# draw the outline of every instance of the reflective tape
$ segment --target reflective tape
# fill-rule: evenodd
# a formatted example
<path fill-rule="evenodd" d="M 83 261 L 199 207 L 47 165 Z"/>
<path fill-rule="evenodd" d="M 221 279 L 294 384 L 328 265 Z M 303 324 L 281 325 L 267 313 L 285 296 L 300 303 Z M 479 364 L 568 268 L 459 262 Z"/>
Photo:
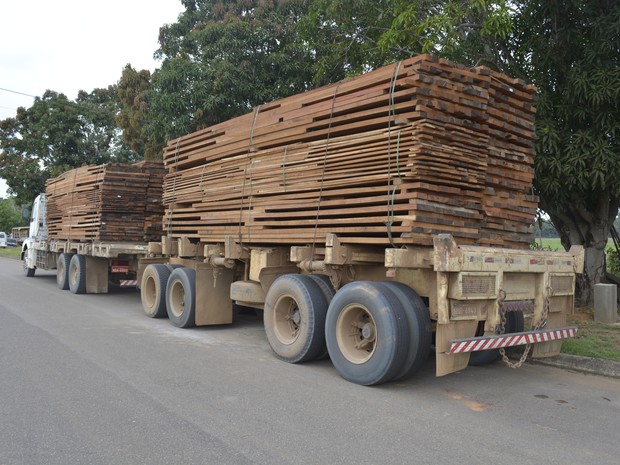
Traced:
<path fill-rule="evenodd" d="M 451 340 L 451 347 L 449 353 L 454 354 L 501 348 L 552 341 L 575 337 L 577 332 L 577 327 L 567 327 L 565 328 L 518 333 Z"/>

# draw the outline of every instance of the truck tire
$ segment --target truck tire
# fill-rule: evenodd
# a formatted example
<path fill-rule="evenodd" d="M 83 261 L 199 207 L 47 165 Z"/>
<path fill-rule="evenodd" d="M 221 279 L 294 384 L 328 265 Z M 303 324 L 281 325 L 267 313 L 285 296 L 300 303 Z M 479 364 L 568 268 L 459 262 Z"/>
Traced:
<path fill-rule="evenodd" d="M 86 258 L 84 255 L 74 254 L 70 260 L 68 277 L 70 291 L 74 294 L 86 294 Z"/>
<path fill-rule="evenodd" d="M 410 377 L 416 373 L 427 360 L 430 352 L 432 340 L 432 325 L 429 313 L 427 307 L 422 299 L 415 291 L 405 284 L 397 282 L 384 282 L 382 284 L 390 288 L 399 300 L 404 309 L 408 324 L 410 337 L 408 353 L 400 373 L 395 376 L 394 380 L 401 380 Z"/>
<path fill-rule="evenodd" d="M 312 274 L 307 276 L 315 281 L 319 286 L 326 300 L 327 306 L 325 310 L 325 314 L 330 303 L 336 292 L 331 282 L 331 279 L 326 275 L 316 274 Z M 329 358 L 329 355 L 327 350 L 327 346 L 325 345 L 322 351 L 317 358 L 319 360 L 323 360 Z"/>
<path fill-rule="evenodd" d="M 328 309 L 326 324 L 326 341 L 330 357 L 336 369 L 342 377 L 352 382 L 363 385 L 374 385 L 389 381 L 399 374 L 407 357 L 409 346 L 409 327 L 404 309 L 395 295 L 387 286 L 372 282 L 353 282 L 342 287 L 335 295 Z"/>
<path fill-rule="evenodd" d="M 195 326 L 196 285 L 195 270 L 191 268 L 180 267 L 172 271 L 166 285 L 166 307 L 168 316 L 173 325 L 182 328 L 189 328 Z"/>
<path fill-rule="evenodd" d="M 69 290 L 69 276 L 70 264 L 73 254 L 67 253 L 62 253 L 58 256 L 57 263 L 57 285 L 59 289 L 64 290 Z"/>
<path fill-rule="evenodd" d="M 498 360 L 500 357 L 499 349 L 489 350 L 471 352 L 469 362 L 469 366 L 481 366 L 492 363 Z M 513 333 L 522 332 L 524 329 L 524 316 L 522 311 L 515 310 L 506 313 L 506 322 L 505 333 Z M 484 327 L 479 335 L 477 332 L 476 336 L 482 336 L 484 333 Z"/>
<path fill-rule="evenodd" d="M 34 277 L 35 275 L 35 269 L 37 268 L 29 268 L 27 264 L 27 260 L 26 256 L 28 251 L 24 251 L 23 266 L 24 275 L 27 277 Z"/>
<path fill-rule="evenodd" d="M 162 264 L 150 264 L 145 269 L 142 277 L 140 289 L 141 295 L 141 301 L 144 313 L 149 317 L 154 318 L 162 318 L 167 317 L 166 296 L 166 289 L 168 280 L 172 271 L 169 266 Z"/>
<path fill-rule="evenodd" d="M 326 300 L 328 305 L 330 303 L 336 292 L 331 282 L 330 278 L 326 275 L 314 274 L 306 275 L 318 284 Z"/>
<path fill-rule="evenodd" d="M 267 292 L 263 316 L 266 335 L 269 343 L 276 357 L 290 363 L 298 363 L 312 360 L 318 357 L 324 352 L 325 342 L 325 317 L 327 309 L 327 302 L 318 284 L 308 276 L 297 274 L 289 274 L 277 278 Z"/>

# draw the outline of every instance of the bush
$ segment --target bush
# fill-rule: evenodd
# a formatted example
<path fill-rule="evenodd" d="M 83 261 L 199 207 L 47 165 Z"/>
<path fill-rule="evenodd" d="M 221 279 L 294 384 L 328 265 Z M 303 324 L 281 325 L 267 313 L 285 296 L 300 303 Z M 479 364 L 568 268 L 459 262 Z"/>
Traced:
<path fill-rule="evenodd" d="M 618 276 L 620 276 L 620 258 L 617 251 L 614 247 L 608 247 L 606 250 L 606 269 L 608 273 Z"/>

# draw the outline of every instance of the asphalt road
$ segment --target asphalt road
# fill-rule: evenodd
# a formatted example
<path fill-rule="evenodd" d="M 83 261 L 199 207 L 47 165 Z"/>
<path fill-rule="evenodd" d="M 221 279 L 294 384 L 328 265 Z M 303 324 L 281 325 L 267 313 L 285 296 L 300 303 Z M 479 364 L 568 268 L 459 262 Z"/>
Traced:
<path fill-rule="evenodd" d="M 143 315 L 137 291 L 123 291 L 105 295 L 76 295 L 57 289 L 54 273 L 39 273 L 33 278 L 22 277 L 21 263 L 0 257 L 0 465 L 85 464 L 393 464 L 618 464 L 620 447 L 620 380 L 529 364 L 516 371 L 498 364 L 435 378 L 432 358 L 416 379 L 371 388 L 354 385 L 340 378 L 328 360 L 296 366 L 277 361 L 271 354 L 258 317 L 245 314 L 232 326 L 183 330 L 172 327 L 167 320 L 152 320 Z"/>

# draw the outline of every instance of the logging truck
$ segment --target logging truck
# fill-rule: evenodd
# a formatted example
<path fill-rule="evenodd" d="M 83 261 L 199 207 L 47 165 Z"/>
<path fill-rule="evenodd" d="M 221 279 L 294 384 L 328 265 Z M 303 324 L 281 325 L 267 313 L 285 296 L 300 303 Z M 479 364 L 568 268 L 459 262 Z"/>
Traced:
<path fill-rule="evenodd" d="M 23 254 L 26 275 L 32 275 L 36 267 L 57 269 L 58 283 L 74 291 L 99 292 L 109 279 L 124 275 L 135 276 L 145 314 L 152 318 L 166 317 L 177 327 L 230 324 L 237 305 L 262 311 L 266 339 L 276 357 L 292 364 L 329 357 L 341 377 L 364 386 L 412 377 L 433 352 L 438 377 L 500 359 L 516 367 L 530 357 L 548 357 L 559 353 L 563 339 L 574 336 L 577 328 L 566 326 L 567 315 L 572 311 L 576 277 L 583 270 L 584 250 L 577 246 L 566 252 L 530 250 L 537 199 L 532 192 L 534 145 L 534 87 L 483 67 L 469 68 L 424 54 L 353 78 L 256 107 L 253 112 L 171 140 L 163 150 L 163 179 L 157 185 L 161 233 L 157 239 L 119 249 L 103 239 L 68 241 L 80 224 L 89 235 L 104 227 L 99 215 L 103 211 L 120 211 L 119 221 L 109 217 L 104 228 L 116 238 L 129 226 L 122 208 L 140 211 L 135 201 L 117 200 L 125 194 L 136 200 L 143 189 L 126 181 L 141 174 L 115 174 L 88 167 L 47 183 L 47 192 L 55 210 L 53 240 L 45 237 L 41 197 Z M 517 361 L 506 352 L 522 346 Z"/>
<path fill-rule="evenodd" d="M 23 240 L 21 256 L 25 277 L 34 277 L 36 269 L 49 270 L 56 270 L 58 288 L 77 294 L 92 293 L 90 294 L 107 293 L 110 284 L 127 287 L 135 287 L 137 283 L 138 262 L 140 258 L 146 256 L 148 244 L 143 243 L 88 241 L 49 237 L 46 213 L 47 209 L 46 193 L 42 193 L 36 197 L 32 207 L 28 237 Z"/>

